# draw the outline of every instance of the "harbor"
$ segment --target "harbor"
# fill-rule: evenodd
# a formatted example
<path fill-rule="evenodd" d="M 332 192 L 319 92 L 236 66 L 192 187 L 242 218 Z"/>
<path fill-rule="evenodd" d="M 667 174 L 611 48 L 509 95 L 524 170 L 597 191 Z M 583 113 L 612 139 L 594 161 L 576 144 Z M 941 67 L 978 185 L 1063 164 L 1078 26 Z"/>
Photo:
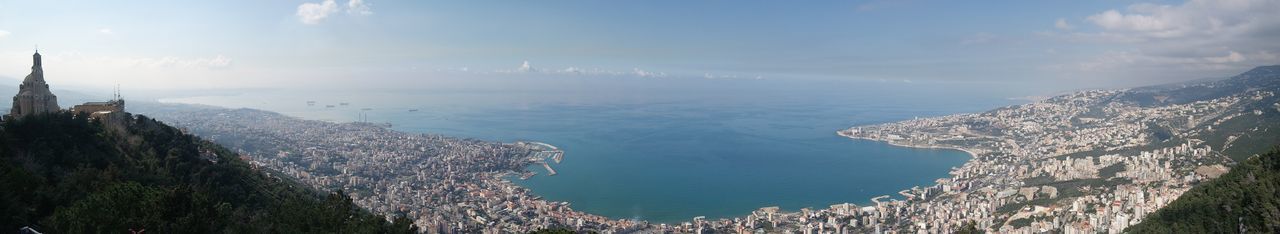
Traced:
<path fill-rule="evenodd" d="M 546 171 L 548 176 L 553 176 L 559 174 L 550 165 L 546 160 L 550 160 L 557 164 L 561 163 L 564 156 L 564 152 L 555 146 L 542 142 L 520 141 L 514 144 L 530 149 L 529 160 L 541 164 Z M 537 173 L 528 172 L 521 175 L 520 179 L 524 180 L 530 178 Z"/>

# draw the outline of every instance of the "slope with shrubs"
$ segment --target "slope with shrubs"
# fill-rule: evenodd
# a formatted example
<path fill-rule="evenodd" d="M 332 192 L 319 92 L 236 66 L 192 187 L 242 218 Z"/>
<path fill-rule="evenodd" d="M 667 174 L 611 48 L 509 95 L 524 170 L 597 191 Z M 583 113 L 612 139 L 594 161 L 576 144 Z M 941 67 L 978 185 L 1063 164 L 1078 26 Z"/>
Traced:
<path fill-rule="evenodd" d="M 1248 159 L 1220 177 L 1191 189 L 1169 205 L 1148 216 L 1143 222 L 1125 231 L 1136 233 L 1280 233 L 1280 148 L 1274 148 L 1269 152 Z"/>
<path fill-rule="evenodd" d="M 354 206 L 349 198 L 340 191 L 326 196 L 297 183 L 257 171 L 235 154 L 219 146 L 144 116 L 130 116 L 109 124 L 65 113 L 58 113 L 5 122 L 0 133 L 0 191 L 0 232 L 11 232 L 27 226 L 47 233 L 117 233 L 144 229 L 149 233 L 411 233 L 417 230 L 407 219 L 399 218 L 392 222 Z"/>

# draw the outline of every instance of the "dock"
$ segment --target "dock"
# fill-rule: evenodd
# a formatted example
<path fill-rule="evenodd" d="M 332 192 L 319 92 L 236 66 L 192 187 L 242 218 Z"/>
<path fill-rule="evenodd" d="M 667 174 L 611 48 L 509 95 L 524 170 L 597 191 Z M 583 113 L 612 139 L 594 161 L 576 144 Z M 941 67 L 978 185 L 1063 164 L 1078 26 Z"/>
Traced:
<path fill-rule="evenodd" d="M 544 161 L 541 161 L 540 163 L 548 172 L 548 176 L 553 176 L 557 174 L 557 172 L 551 167 L 550 167 L 548 163 Z"/>
<path fill-rule="evenodd" d="M 551 159 L 554 163 L 558 164 L 562 162 L 564 157 L 564 152 L 556 147 L 547 143 L 527 141 L 519 141 L 514 144 L 530 149 L 530 153 L 529 160 L 535 163 L 541 164 L 548 172 L 548 176 L 553 176 L 558 173 L 549 164 L 546 159 Z"/>

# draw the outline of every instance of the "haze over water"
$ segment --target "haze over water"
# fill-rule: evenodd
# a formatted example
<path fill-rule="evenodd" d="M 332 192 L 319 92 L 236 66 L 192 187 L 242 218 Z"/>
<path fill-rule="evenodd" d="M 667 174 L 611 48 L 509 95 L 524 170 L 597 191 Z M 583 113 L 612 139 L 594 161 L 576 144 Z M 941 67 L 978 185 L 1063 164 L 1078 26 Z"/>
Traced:
<path fill-rule="evenodd" d="M 700 216 L 718 218 L 744 215 L 762 206 L 781 206 L 786 211 L 849 202 L 866 205 L 875 196 L 890 195 L 913 186 L 927 186 L 970 158 L 961 151 L 894 147 L 883 143 L 848 139 L 833 132 L 852 126 L 963 112 L 975 112 L 1016 103 L 996 94 L 966 93 L 949 85 L 912 85 L 854 82 L 799 86 L 777 81 L 699 81 L 679 88 L 640 86 L 566 90 L 545 89 L 525 91 L 406 91 L 310 92 L 279 91 L 169 99 L 163 101 L 264 109 L 304 118 L 345 122 L 366 118 L 372 122 L 390 122 L 396 130 L 503 141 L 529 140 L 550 143 L 566 151 L 564 162 L 552 165 L 559 174 L 551 177 L 539 166 L 529 167 L 540 175 L 517 183 L 550 200 L 570 202 L 573 209 L 616 218 L 631 218 L 672 224 Z M 313 99 L 315 106 L 305 104 Z"/>

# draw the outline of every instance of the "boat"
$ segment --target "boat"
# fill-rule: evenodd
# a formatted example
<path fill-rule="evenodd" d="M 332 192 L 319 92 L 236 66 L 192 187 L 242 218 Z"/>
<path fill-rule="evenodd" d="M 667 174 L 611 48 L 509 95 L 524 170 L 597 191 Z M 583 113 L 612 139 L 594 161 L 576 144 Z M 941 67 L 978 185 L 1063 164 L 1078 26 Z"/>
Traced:
<path fill-rule="evenodd" d="M 419 110 L 417 109 L 410 109 L 407 111 L 412 112 L 416 112 Z"/>

